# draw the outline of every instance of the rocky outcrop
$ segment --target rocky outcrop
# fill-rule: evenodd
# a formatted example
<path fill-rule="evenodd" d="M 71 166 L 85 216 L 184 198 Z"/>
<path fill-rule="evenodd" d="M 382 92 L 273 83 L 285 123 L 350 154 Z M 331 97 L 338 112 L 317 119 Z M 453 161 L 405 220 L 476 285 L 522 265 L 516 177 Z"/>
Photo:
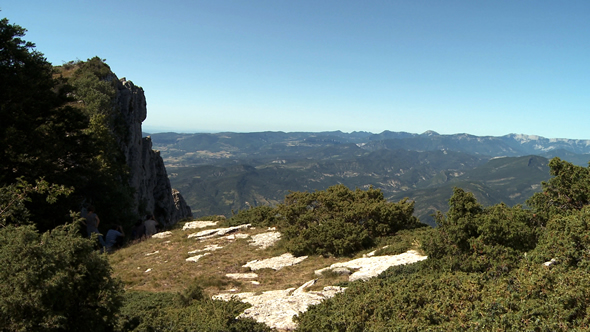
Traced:
<path fill-rule="evenodd" d="M 222 294 L 214 296 L 213 298 L 227 301 L 233 298 L 253 305 L 237 317 L 251 318 L 272 328 L 283 330 L 296 330 L 297 324 L 293 321 L 293 317 L 305 312 L 309 306 L 318 304 L 325 299 L 333 297 L 338 293 L 343 292 L 345 288 L 334 286 L 328 286 L 320 291 L 306 291 L 308 287 L 314 284 L 315 280 L 311 280 L 298 288 L 291 288 L 284 290 L 267 291 L 259 294 L 253 292 L 233 294 Z"/>
<path fill-rule="evenodd" d="M 162 224 L 171 224 L 185 218 L 192 218 L 192 211 L 178 191 L 172 189 L 169 181 L 164 163 L 159 152 L 152 149 L 152 143 L 150 137 L 142 137 L 142 123 L 147 117 L 147 105 L 143 89 L 122 77 L 117 86 L 116 106 L 120 112 L 126 132 L 119 142 L 130 170 L 130 186 L 135 189 L 135 205 L 138 216 L 153 212 L 157 220 Z"/>

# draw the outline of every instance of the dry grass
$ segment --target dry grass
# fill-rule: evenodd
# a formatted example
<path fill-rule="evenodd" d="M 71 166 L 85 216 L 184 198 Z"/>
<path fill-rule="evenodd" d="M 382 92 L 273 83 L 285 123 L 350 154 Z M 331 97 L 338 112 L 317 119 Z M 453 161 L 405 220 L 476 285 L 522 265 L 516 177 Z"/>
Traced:
<path fill-rule="evenodd" d="M 260 260 L 277 256 L 286 252 L 279 244 L 261 251 L 249 244 L 247 239 L 229 240 L 223 237 L 200 241 L 186 236 L 201 230 L 191 230 L 173 229 L 171 237 L 160 239 L 152 238 L 142 242 L 125 247 L 110 255 L 109 259 L 114 270 L 114 275 L 123 281 L 127 289 L 132 290 L 179 292 L 194 282 L 201 286 L 211 295 L 232 289 L 238 292 L 258 292 L 297 287 L 312 279 L 319 279 L 314 288 L 319 288 L 345 281 L 347 277 L 315 276 L 314 271 L 340 261 L 348 260 L 350 258 L 327 258 L 312 256 L 298 264 L 278 270 L 266 269 L 255 271 L 259 278 L 235 280 L 226 277 L 226 273 L 240 273 L 251 272 L 249 268 L 241 267 L 248 262 L 256 259 Z M 220 250 L 200 252 L 197 254 L 210 253 L 196 262 L 187 262 L 186 258 L 190 257 L 189 251 L 201 249 L 214 244 L 224 247 Z M 241 232 L 251 235 L 267 232 L 267 229 L 251 229 Z M 258 285 L 252 284 L 252 280 L 258 281 Z"/>

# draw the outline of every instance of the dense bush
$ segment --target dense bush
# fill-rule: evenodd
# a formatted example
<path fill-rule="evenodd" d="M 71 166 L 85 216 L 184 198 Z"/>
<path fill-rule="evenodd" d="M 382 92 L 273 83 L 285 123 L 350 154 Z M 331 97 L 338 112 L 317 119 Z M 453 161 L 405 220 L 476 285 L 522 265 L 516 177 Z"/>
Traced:
<path fill-rule="evenodd" d="M 235 226 L 245 224 L 250 224 L 256 227 L 267 227 L 276 225 L 276 213 L 277 215 L 276 209 L 268 206 L 258 206 L 256 207 L 252 207 L 246 210 L 242 210 L 237 213 L 227 220 L 226 225 L 229 226 Z"/>
<path fill-rule="evenodd" d="M 77 225 L 68 224 L 39 235 L 34 226 L 25 226 L 15 227 L 11 225 L 0 229 L 0 316 L 0 330 L 19 331 L 32 330 L 97 331 L 109 331 L 114 327 L 116 314 L 120 304 L 120 297 L 123 290 L 121 284 L 111 277 L 111 268 L 106 258 L 94 250 L 94 244 L 91 240 L 83 238 L 77 232 Z"/>
<path fill-rule="evenodd" d="M 555 216 L 547 222 L 546 230 L 539 239 L 539 243 L 535 249 L 531 254 L 537 263 L 545 262 L 554 259 L 559 265 L 574 268 L 590 268 L 590 206 L 586 206 L 581 210 L 566 216 Z"/>
<path fill-rule="evenodd" d="M 250 319 L 235 319 L 239 314 L 250 305 L 236 301 L 219 301 L 209 299 L 203 296 L 202 290 L 197 285 L 193 285 L 181 294 L 141 292 L 129 292 L 125 294 L 118 327 L 123 331 L 228 331 L 232 332 L 265 331 L 271 331 L 266 325 L 257 323 Z"/>
<path fill-rule="evenodd" d="M 438 227 L 422 240 L 422 248 L 430 258 L 435 259 L 446 268 L 468 272 L 488 272 L 494 274 L 503 273 L 515 267 L 520 258 L 528 251 L 535 248 L 541 228 L 541 224 L 532 212 L 519 206 L 511 207 L 501 204 L 486 208 L 482 207 L 471 193 L 455 187 L 453 195 L 449 201 L 449 210 L 446 216 L 439 213 L 436 217 Z"/>
<path fill-rule="evenodd" d="M 553 177 L 547 182 L 542 182 L 542 191 L 533 195 L 526 203 L 537 213 L 548 219 L 554 215 L 566 215 L 581 209 L 590 203 L 590 166 L 586 167 L 577 166 L 556 157 L 549 162 L 550 172 Z"/>
<path fill-rule="evenodd" d="M 480 206 L 472 195 L 456 188 L 450 200 L 450 209 L 446 216 L 437 214 L 438 228 L 422 233 L 421 245 L 429 256 L 428 260 L 408 266 L 400 266 L 391 268 L 375 279 L 362 283 L 352 283 L 346 292 L 311 308 L 299 318 L 299 331 L 372 331 L 393 330 L 414 331 L 431 330 L 435 331 L 472 330 L 556 331 L 590 330 L 590 277 L 588 270 L 590 263 L 590 210 L 586 196 L 590 191 L 586 169 L 553 158 L 550 166 L 554 178 L 543 184 L 544 191 L 534 196 L 529 202 L 533 210 L 526 210 L 519 206 L 511 208 L 501 204 L 486 208 Z M 553 259 L 552 265 L 542 264 Z"/>
<path fill-rule="evenodd" d="M 506 331 L 546 331 L 587 330 L 589 326 L 590 277 L 584 269 L 566 270 L 551 270 L 541 265 L 526 261 L 510 273 L 498 279 L 487 279 L 484 274 L 460 272 L 445 272 L 433 268 L 429 262 L 425 261 L 416 264 L 391 268 L 378 278 L 363 282 L 356 282 L 350 285 L 346 292 L 311 308 L 299 317 L 299 331 L 465 331 Z"/>
<path fill-rule="evenodd" d="M 342 185 L 335 185 L 324 191 L 308 192 L 293 192 L 286 197 L 284 202 L 276 208 L 276 218 L 279 229 L 287 242 L 287 249 L 296 255 L 314 254 L 343 256 L 352 254 L 360 250 L 372 247 L 376 238 L 393 235 L 399 230 L 418 227 L 422 225 L 413 214 L 413 202 L 403 200 L 397 203 L 387 202 L 380 190 L 371 188 L 366 191 L 358 189 L 353 191 Z"/>

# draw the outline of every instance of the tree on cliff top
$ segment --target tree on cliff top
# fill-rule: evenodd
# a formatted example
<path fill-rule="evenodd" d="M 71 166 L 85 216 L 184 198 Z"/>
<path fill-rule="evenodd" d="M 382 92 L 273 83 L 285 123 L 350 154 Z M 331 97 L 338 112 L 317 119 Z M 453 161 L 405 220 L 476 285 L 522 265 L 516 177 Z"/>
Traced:
<path fill-rule="evenodd" d="M 31 183 L 41 178 L 50 183 L 76 188 L 74 194 L 67 197 L 60 197 L 56 204 L 50 205 L 32 194 L 31 201 L 26 203 L 39 229 L 44 231 L 69 221 L 69 210 L 78 210 L 84 200 L 92 202 L 107 222 L 123 224 L 135 220 L 129 213 L 132 200 L 132 192 L 129 187 L 126 164 L 117 142 L 117 125 L 113 100 L 116 94 L 113 82 L 105 82 L 105 73 L 112 74 L 107 65 L 94 59 L 78 64 L 76 75 L 67 79 L 60 75 L 41 53 L 35 50 L 35 45 L 22 39 L 26 30 L 18 25 L 12 24 L 5 18 L 0 21 L 0 146 L 0 186 L 14 185 L 19 177 Z"/>

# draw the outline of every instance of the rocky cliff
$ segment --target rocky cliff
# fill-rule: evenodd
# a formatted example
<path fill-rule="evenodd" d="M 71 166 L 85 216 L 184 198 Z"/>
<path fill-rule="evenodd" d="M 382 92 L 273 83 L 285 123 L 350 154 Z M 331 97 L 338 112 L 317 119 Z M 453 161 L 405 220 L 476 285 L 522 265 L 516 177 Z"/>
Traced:
<path fill-rule="evenodd" d="M 160 223 L 165 224 L 172 224 L 182 219 L 192 217 L 191 209 L 177 190 L 172 189 L 167 174 L 164 164 L 159 152 L 152 149 L 152 142 L 150 137 L 142 137 L 142 123 L 147 117 L 147 105 L 143 89 L 122 77 L 117 85 L 116 106 L 119 110 L 125 126 L 127 130 L 126 137 L 120 139 L 119 142 L 130 170 L 130 186 L 135 189 L 135 205 L 138 215 L 142 215 L 153 212 Z"/>

